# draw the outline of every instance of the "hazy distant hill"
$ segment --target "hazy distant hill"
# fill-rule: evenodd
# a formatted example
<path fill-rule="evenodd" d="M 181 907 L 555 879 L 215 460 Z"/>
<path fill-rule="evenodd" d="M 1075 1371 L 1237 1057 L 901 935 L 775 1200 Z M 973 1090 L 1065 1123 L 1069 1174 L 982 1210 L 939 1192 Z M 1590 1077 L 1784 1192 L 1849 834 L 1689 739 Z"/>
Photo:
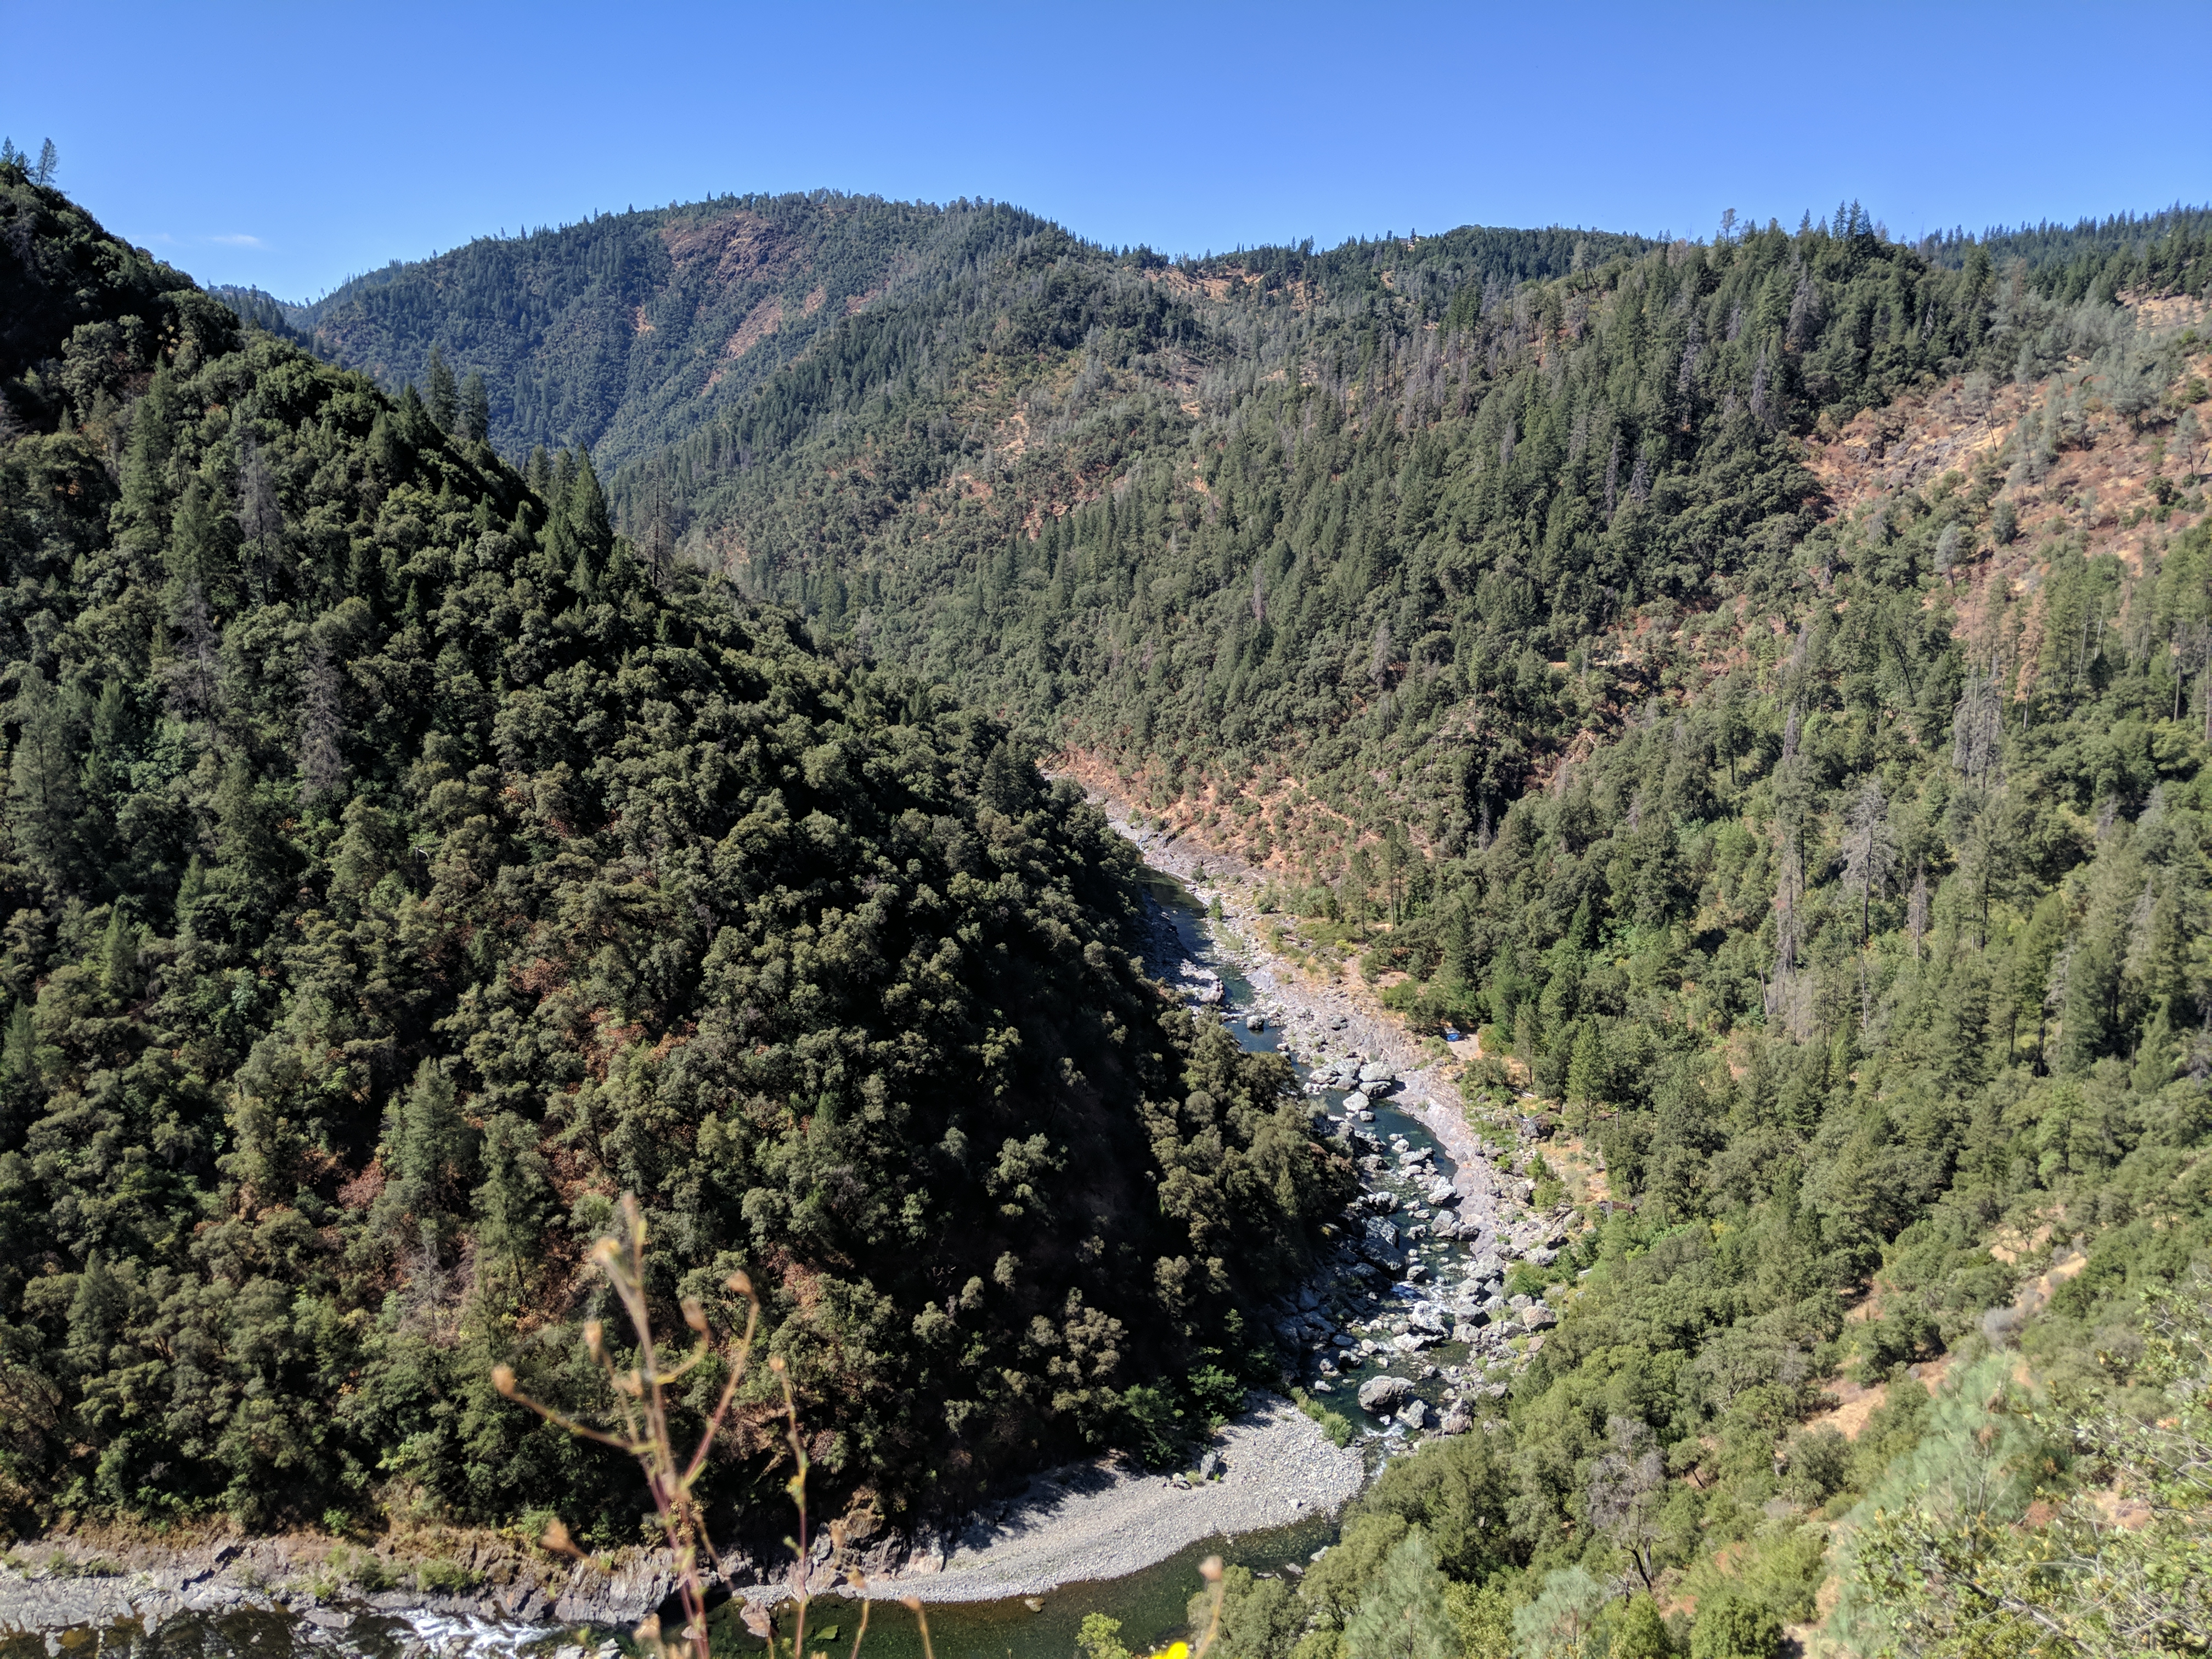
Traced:
<path fill-rule="evenodd" d="M 514 459 L 535 445 L 587 447 L 607 465 L 684 434 L 741 399 L 769 372 L 801 353 L 821 331 L 883 296 L 938 284 L 1046 227 L 1034 216 L 1005 206 L 963 203 L 943 207 L 820 192 L 742 198 L 614 215 L 509 238 L 483 238 L 428 260 L 396 264 L 355 279 L 313 305 L 284 307 L 286 319 L 338 361 L 370 373 L 392 389 L 422 378 L 434 345 L 459 375 L 479 370 L 491 389 L 491 442 Z"/>

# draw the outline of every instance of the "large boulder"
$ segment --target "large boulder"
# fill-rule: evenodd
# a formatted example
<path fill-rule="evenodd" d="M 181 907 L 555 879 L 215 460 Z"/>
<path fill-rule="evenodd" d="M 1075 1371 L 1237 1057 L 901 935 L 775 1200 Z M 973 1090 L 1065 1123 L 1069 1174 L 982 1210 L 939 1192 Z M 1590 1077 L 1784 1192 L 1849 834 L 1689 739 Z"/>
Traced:
<path fill-rule="evenodd" d="M 1474 1417 L 1463 1404 L 1454 1403 L 1444 1413 L 1438 1425 L 1440 1433 L 1449 1436 L 1468 1433 L 1474 1426 Z"/>
<path fill-rule="evenodd" d="M 1364 1223 L 1364 1234 L 1366 1240 L 1394 1253 L 1399 1245 L 1399 1232 L 1395 1224 L 1377 1216 L 1369 1216 Z"/>
<path fill-rule="evenodd" d="M 1558 1316 L 1555 1311 L 1543 1302 L 1534 1302 L 1522 1310 L 1521 1320 L 1524 1327 L 1531 1330 L 1539 1330 L 1551 1328 L 1558 1325 Z"/>
<path fill-rule="evenodd" d="M 1427 1189 L 1424 1195 L 1425 1201 L 1432 1206 L 1443 1206 L 1455 1205 L 1459 1202 L 1459 1195 L 1448 1180 L 1438 1178 Z"/>
<path fill-rule="evenodd" d="M 1370 1378 L 1360 1386 L 1357 1397 L 1362 1409 L 1373 1415 L 1384 1416 L 1395 1412 L 1414 1395 L 1414 1386 L 1408 1379 L 1385 1374 Z"/>
<path fill-rule="evenodd" d="M 1396 1420 L 1409 1431 L 1419 1431 L 1425 1426 L 1428 1418 L 1428 1407 L 1425 1402 L 1416 1397 L 1396 1413 Z"/>
<path fill-rule="evenodd" d="M 1358 1081 L 1363 1085 L 1376 1083 L 1395 1083 L 1395 1073 L 1389 1066 L 1378 1061 L 1361 1066 L 1358 1074 Z"/>

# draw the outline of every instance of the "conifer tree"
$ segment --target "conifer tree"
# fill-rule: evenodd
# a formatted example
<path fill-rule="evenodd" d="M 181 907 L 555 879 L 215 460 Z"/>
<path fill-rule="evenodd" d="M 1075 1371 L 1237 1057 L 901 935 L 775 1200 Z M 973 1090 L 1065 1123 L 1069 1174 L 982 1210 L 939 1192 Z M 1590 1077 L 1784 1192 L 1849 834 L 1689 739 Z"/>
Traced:
<path fill-rule="evenodd" d="M 1462 1650 L 1445 1604 L 1446 1581 L 1437 1569 L 1425 1534 L 1416 1528 L 1390 1551 L 1381 1571 L 1344 1629 L 1345 1650 L 1374 1659 L 1457 1659 Z"/>
<path fill-rule="evenodd" d="M 426 368 L 427 392 L 424 400 L 426 413 L 441 431 L 452 434 L 459 428 L 460 404 L 454 375 L 438 346 L 433 344 Z"/>
<path fill-rule="evenodd" d="M 462 382 L 459 401 L 459 435 L 472 442 L 482 443 L 488 441 L 490 419 L 489 402 L 485 380 L 480 371 L 471 370 Z"/>

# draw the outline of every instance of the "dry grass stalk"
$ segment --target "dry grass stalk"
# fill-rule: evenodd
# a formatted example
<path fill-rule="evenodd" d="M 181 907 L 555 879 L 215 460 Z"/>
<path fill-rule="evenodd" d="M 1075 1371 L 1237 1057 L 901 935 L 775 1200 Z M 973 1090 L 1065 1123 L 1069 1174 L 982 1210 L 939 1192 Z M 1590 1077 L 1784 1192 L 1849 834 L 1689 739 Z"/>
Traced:
<path fill-rule="evenodd" d="M 695 1340 L 682 1358 L 666 1364 L 654 1332 L 643 1277 L 647 1228 L 634 1194 L 621 1200 L 622 1236 L 599 1238 L 590 1257 L 607 1278 L 635 1334 L 635 1361 L 623 1370 L 610 1354 L 600 1321 L 586 1322 L 583 1340 L 605 1378 L 615 1405 L 616 1425 L 599 1427 L 520 1393 L 510 1366 L 495 1365 L 491 1379 L 501 1395 L 532 1410 L 570 1434 L 612 1446 L 635 1458 L 644 1474 L 675 1571 L 684 1623 L 674 1641 L 665 1635 L 658 1613 L 648 1613 L 634 1632 L 639 1646 L 659 1659 L 711 1659 L 707 1605 L 708 1563 L 714 1580 L 727 1587 L 731 1579 L 694 1492 L 750 1364 L 762 1317 L 759 1299 L 745 1273 L 732 1273 L 726 1286 L 749 1304 L 744 1332 L 720 1358 L 726 1369 L 721 1389 L 688 1455 L 678 1455 L 671 1419 L 669 1392 L 719 1355 L 704 1309 L 696 1299 L 684 1299 L 681 1314 Z M 788 1582 L 797 1621 L 787 1647 L 780 1642 L 769 1608 L 748 1601 L 740 1614 L 748 1630 L 767 1644 L 770 1659 L 805 1656 L 811 1591 L 809 1522 L 805 1490 L 810 1468 L 789 1373 L 781 1355 L 766 1360 L 782 1396 L 781 1416 L 794 1470 L 785 1486 L 799 1517 Z M 863 1573 L 843 1564 L 848 1541 L 843 1522 L 832 1520 L 827 1571 L 857 1593 L 860 1610 L 849 1659 L 859 1659 L 872 1608 Z M 1204 1659 L 1218 1637 L 1224 1589 L 1221 1561 L 1212 1556 L 1200 1567 L 1213 1590 L 1209 1625 L 1194 1650 L 1178 1642 L 1170 1650 Z M 541 1541 L 551 1551 L 581 1557 L 563 1522 L 554 1520 Z M 934 1659 L 926 1613 L 918 1597 L 900 1598 L 916 1618 L 926 1659 Z"/>
<path fill-rule="evenodd" d="M 647 1614 L 634 1633 L 639 1644 L 659 1659 L 710 1659 L 707 1598 L 710 1580 L 732 1583 L 721 1554 L 714 1545 L 696 1488 L 750 1366 L 762 1318 L 759 1299 L 745 1273 L 733 1273 L 725 1284 L 749 1304 L 744 1333 L 725 1349 L 717 1349 L 703 1306 L 687 1297 L 681 1312 L 693 1339 L 687 1351 L 671 1363 L 655 1336 L 645 1283 L 646 1225 L 634 1195 L 621 1201 L 622 1236 L 599 1238 L 590 1258 L 605 1275 L 635 1333 L 635 1363 L 621 1368 L 609 1352 L 601 1322 L 586 1322 L 584 1341 L 605 1376 L 614 1404 L 613 1424 L 598 1426 L 520 1393 L 509 1366 L 493 1368 L 496 1390 L 571 1434 L 612 1446 L 635 1458 L 644 1474 L 675 1572 L 684 1625 L 673 1641 L 665 1633 L 658 1613 Z M 810 1467 L 789 1374 L 781 1356 L 769 1356 L 766 1364 L 780 1387 L 784 1434 L 794 1462 L 786 1489 L 799 1516 L 789 1582 L 798 1620 L 787 1649 L 780 1642 L 767 1609 L 749 1602 L 742 1613 L 747 1627 L 767 1642 L 771 1657 L 805 1654 L 811 1592 L 807 1565 L 811 1547 L 805 1489 Z M 672 1391 L 718 1357 L 726 1373 L 690 1453 L 679 1455 L 671 1415 Z M 866 1583 L 858 1570 L 842 1567 L 847 1541 L 842 1522 L 831 1522 L 829 1571 L 860 1591 Z M 557 1518 L 544 1535 L 545 1547 L 562 1553 L 581 1555 Z M 869 1603 L 864 1598 L 851 1653 L 857 1658 L 868 1626 Z"/>

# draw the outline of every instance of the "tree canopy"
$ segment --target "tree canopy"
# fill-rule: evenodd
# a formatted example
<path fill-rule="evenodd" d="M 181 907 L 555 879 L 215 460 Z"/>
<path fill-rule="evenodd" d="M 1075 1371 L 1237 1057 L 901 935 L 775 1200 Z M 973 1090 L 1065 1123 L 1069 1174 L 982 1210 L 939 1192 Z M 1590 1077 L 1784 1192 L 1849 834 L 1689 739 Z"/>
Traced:
<path fill-rule="evenodd" d="M 592 460 L 565 451 L 526 479 L 496 459 L 451 376 L 396 398 L 256 328 L 11 166 L 0 168 L 0 560 L 7 696 L 0 866 L 0 1504 L 20 1514 L 227 1512 L 256 1524 L 369 1515 L 403 1498 L 458 1518 L 498 1519 L 557 1498 L 622 1521 L 629 1477 L 496 1400 L 495 1361 L 553 1401 L 593 1375 L 575 1334 L 596 1305 L 583 1255 L 623 1191 L 651 1218 L 656 1296 L 707 1295 L 742 1267 L 768 1301 L 767 1344 L 798 1383 L 817 1468 L 894 1514 L 958 1499 L 1007 1468 L 1161 1431 L 1163 1416 L 1221 1408 L 1182 1378 L 1237 1379 L 1259 1363 L 1241 1310 L 1299 1272 L 1311 1226 L 1343 1203 L 1346 1167 L 1310 1137 L 1281 1061 L 1251 1058 L 1164 1000 L 1132 961 L 1132 855 L 1071 786 L 1048 786 L 994 724 L 918 678 L 814 648 L 797 622 L 617 537 Z M 781 1455 L 762 1411 L 739 1419 L 720 1496 L 739 1498 Z"/>

